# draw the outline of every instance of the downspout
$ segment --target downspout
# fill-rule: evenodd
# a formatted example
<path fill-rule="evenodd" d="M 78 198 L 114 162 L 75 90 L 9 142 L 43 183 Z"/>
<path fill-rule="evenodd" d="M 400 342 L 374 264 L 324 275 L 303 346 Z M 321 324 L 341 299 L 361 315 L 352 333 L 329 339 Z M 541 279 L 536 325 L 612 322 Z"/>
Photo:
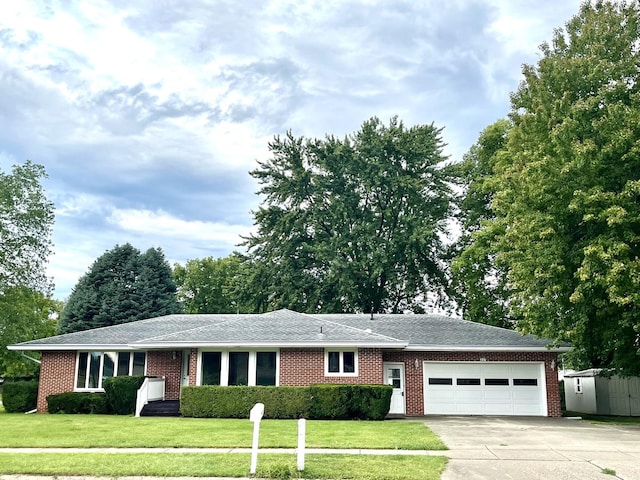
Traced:
<path fill-rule="evenodd" d="M 41 364 L 41 360 L 36 359 L 28 355 L 21 351 L 20 353 L 22 357 L 23 357 L 36 363 L 40 365 Z M 34 409 L 27 412 L 24 413 L 26 414 L 32 414 L 37 412 L 37 409 Z"/>
<path fill-rule="evenodd" d="M 22 357 L 26 358 L 27 359 L 37 363 L 37 364 L 41 364 L 41 360 L 39 360 L 28 355 L 21 351 L 20 353 Z"/>

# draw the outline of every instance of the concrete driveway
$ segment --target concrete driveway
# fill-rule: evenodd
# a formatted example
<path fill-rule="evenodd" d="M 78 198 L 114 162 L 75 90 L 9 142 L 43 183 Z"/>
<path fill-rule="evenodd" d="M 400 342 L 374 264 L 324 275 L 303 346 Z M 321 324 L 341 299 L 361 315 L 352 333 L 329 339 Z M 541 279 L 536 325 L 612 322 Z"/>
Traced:
<path fill-rule="evenodd" d="M 596 425 L 577 420 L 536 417 L 424 417 L 425 422 L 444 442 L 451 450 L 445 454 L 451 459 L 441 480 L 485 480 L 516 479 L 535 480 L 539 479 L 570 480 L 613 479 L 640 480 L 640 426 Z"/>

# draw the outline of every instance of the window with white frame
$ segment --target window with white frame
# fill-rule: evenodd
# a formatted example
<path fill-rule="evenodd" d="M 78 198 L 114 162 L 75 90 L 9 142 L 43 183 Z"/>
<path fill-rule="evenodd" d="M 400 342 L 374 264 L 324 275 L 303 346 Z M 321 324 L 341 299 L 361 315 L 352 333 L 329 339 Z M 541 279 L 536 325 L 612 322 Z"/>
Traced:
<path fill-rule="evenodd" d="M 357 350 L 351 350 L 325 349 L 325 376 L 357 376 L 358 366 L 358 359 Z"/>
<path fill-rule="evenodd" d="M 103 388 L 102 384 L 104 379 L 115 376 L 133 376 L 144 375 L 146 370 L 146 352 L 78 352 L 76 364 L 76 381 L 75 388 L 78 390 L 100 390 Z"/>
<path fill-rule="evenodd" d="M 279 351 L 205 351 L 200 354 L 199 370 L 199 385 L 212 385 L 231 386 L 235 385 L 264 386 L 278 386 L 278 371 Z"/>
<path fill-rule="evenodd" d="M 575 393 L 580 394 L 584 393 L 583 392 L 582 378 L 575 378 Z"/>

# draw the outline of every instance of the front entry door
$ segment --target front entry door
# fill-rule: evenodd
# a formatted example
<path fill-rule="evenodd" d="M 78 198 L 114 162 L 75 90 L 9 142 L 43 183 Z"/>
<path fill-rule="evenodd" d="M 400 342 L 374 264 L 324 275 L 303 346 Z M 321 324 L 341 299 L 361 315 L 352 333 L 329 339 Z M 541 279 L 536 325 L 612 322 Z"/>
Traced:
<path fill-rule="evenodd" d="M 392 386 L 393 390 L 389 414 L 405 414 L 405 386 L 404 363 L 387 363 L 385 362 L 383 367 L 384 369 L 384 382 Z"/>

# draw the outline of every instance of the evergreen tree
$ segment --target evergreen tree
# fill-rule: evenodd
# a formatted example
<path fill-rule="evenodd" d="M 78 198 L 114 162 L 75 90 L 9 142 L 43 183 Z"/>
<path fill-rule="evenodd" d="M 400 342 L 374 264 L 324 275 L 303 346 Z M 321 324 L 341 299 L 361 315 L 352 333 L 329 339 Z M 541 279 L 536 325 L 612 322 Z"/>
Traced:
<path fill-rule="evenodd" d="M 62 312 L 60 319 L 60 333 L 67 333 L 117 324 L 180 312 L 181 308 L 176 297 L 176 288 L 171 269 L 160 249 L 150 249 L 143 254 L 128 243 L 106 252 L 95 261 L 89 272 L 82 277 L 74 288 Z"/>

